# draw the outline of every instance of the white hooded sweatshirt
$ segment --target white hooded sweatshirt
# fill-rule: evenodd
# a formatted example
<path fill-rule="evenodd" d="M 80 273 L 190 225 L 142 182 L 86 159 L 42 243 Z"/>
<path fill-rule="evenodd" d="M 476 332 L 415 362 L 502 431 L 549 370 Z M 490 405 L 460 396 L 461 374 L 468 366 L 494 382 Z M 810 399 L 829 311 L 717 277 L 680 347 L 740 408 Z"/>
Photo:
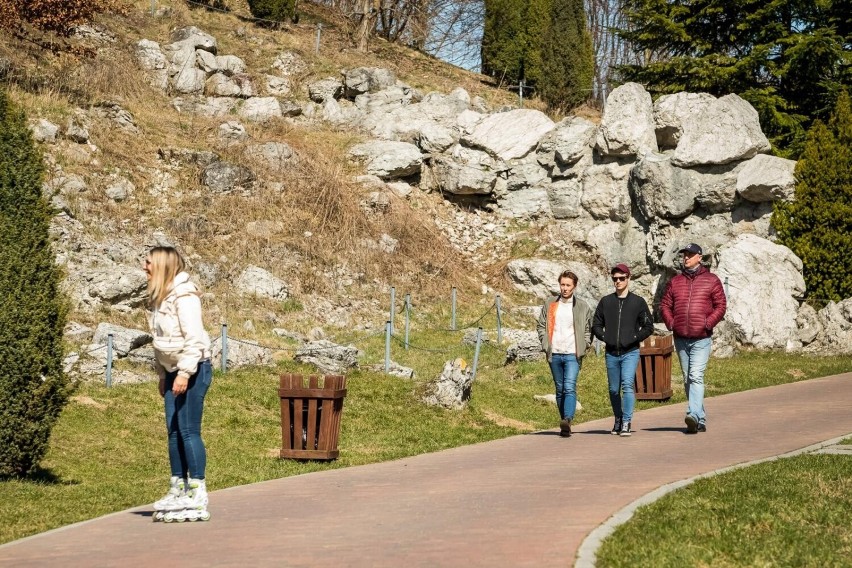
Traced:
<path fill-rule="evenodd" d="M 202 322 L 200 294 L 195 285 L 189 281 L 189 275 L 181 271 L 175 278 L 171 288 L 159 307 L 149 313 L 149 323 L 153 338 L 153 345 L 158 373 L 178 371 L 190 376 L 195 373 L 199 362 L 210 357 L 210 340 Z"/>

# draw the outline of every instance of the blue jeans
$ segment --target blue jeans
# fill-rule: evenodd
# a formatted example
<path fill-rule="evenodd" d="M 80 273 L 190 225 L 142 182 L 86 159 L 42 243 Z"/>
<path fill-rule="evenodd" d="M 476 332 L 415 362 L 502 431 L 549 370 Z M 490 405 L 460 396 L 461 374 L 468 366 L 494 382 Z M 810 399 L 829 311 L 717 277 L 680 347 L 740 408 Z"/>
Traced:
<path fill-rule="evenodd" d="M 186 392 L 178 396 L 173 395 L 172 387 L 178 371 L 166 373 L 165 386 L 166 390 L 164 398 L 171 475 L 183 478 L 191 477 L 204 480 L 206 465 L 206 450 L 200 434 L 204 399 L 212 381 L 212 365 L 208 359 L 199 363 L 196 373 L 190 377 Z"/>
<path fill-rule="evenodd" d="M 699 423 L 705 423 L 705 412 L 703 403 L 705 390 L 704 381 L 704 375 L 711 352 L 712 342 L 711 338 L 691 339 L 675 337 L 674 342 L 682 370 L 684 381 L 684 386 L 688 402 L 687 414 L 693 416 L 698 419 Z"/>
<path fill-rule="evenodd" d="M 550 367 L 553 377 L 556 393 L 556 402 L 560 415 L 561 419 L 573 419 L 576 409 L 576 400 L 577 402 L 576 389 L 577 379 L 580 369 L 580 363 L 575 354 L 553 354 L 550 363 Z"/>
<path fill-rule="evenodd" d="M 632 416 L 635 405 L 635 378 L 641 351 L 637 348 L 630 351 L 617 355 L 607 352 L 605 356 L 609 389 L 609 395 L 614 417 L 625 422 L 632 422 Z"/>

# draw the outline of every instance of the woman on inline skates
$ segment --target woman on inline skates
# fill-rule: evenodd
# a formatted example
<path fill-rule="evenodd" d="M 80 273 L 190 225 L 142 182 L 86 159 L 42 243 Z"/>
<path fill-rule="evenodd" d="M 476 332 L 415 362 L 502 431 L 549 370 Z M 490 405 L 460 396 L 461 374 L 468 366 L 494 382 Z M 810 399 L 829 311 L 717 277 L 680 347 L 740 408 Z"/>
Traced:
<path fill-rule="evenodd" d="M 212 368 L 210 360 L 210 339 L 203 326 L 201 311 L 200 293 L 185 271 L 185 263 L 177 250 L 171 247 L 154 247 L 146 256 L 144 267 L 148 281 L 149 322 L 152 335 L 155 358 L 154 365 L 159 377 L 159 392 L 164 399 L 171 478 L 169 492 L 154 504 L 154 520 L 173 521 L 209 520 L 210 516 L 207 510 L 208 499 L 205 482 L 206 450 L 200 433 L 205 396 L 212 380 Z"/>

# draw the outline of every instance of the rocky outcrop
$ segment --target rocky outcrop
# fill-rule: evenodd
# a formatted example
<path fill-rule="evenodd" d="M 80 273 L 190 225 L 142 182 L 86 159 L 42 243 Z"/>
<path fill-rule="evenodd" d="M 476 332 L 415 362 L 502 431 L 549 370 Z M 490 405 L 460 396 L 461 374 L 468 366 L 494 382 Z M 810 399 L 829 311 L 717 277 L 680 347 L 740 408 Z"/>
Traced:
<path fill-rule="evenodd" d="M 797 337 L 798 331 L 796 320 L 799 308 L 799 299 L 803 297 L 805 290 L 801 261 L 787 248 L 753 235 L 742 235 L 730 243 L 720 248 L 717 254 L 717 270 L 719 277 L 728 280 L 728 310 L 725 319 L 737 328 L 737 334 L 743 343 L 760 348 L 786 348 L 788 341 Z"/>
<path fill-rule="evenodd" d="M 600 127 L 597 134 L 596 147 L 602 155 L 624 157 L 636 156 L 649 151 L 657 151 L 653 106 L 650 94 L 638 83 L 626 83 L 613 90 L 607 99 Z"/>
<path fill-rule="evenodd" d="M 459 358 L 452 361 L 447 361 L 441 373 L 427 388 L 427 392 L 422 401 L 432 406 L 437 406 L 447 409 L 457 410 L 465 407 L 470 398 L 472 384 L 474 379 L 471 369 L 464 360 Z"/>

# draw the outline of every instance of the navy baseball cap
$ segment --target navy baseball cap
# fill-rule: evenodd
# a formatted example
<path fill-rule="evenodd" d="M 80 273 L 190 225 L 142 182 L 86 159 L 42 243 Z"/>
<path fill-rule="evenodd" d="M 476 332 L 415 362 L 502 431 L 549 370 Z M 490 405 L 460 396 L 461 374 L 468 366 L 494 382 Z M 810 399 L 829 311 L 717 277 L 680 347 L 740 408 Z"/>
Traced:
<path fill-rule="evenodd" d="M 703 254 L 701 246 L 695 243 L 690 243 L 678 251 L 679 253 L 688 252 L 693 254 L 697 254 L 701 255 Z"/>

